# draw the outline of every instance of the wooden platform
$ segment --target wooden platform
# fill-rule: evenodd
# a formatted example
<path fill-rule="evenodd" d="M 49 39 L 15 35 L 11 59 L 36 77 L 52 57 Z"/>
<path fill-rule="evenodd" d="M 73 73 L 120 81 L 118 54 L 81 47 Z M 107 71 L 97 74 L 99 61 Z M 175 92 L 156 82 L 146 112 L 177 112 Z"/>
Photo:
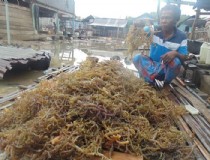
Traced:
<path fill-rule="evenodd" d="M 0 52 L 1 50 L 0 59 L 0 79 L 2 79 L 3 78 L 5 73 L 8 71 L 15 70 L 13 71 L 26 70 L 31 70 L 29 69 L 36 70 L 44 70 L 48 68 L 50 64 L 50 60 L 51 60 L 49 53 L 47 53 L 43 51 L 36 51 L 32 49 L 28 48 L 26 49 L 22 48 L 18 48 L 9 46 L 0 46 Z"/>
<path fill-rule="evenodd" d="M 199 110 L 198 114 L 193 115 L 189 113 L 183 116 L 178 118 L 177 124 L 182 131 L 187 134 L 190 138 L 188 141 L 188 144 L 195 147 L 194 150 L 195 156 L 196 154 L 196 159 L 200 159 L 209 160 L 210 158 L 210 109 L 200 100 L 196 97 L 184 87 L 176 80 L 175 80 L 171 83 L 176 87 L 174 87 L 178 93 L 181 97 L 186 99 L 193 107 Z M 174 94 L 172 94 L 170 87 L 169 87 L 160 92 L 167 92 L 169 99 L 170 99 L 176 103 L 181 104 L 179 105 L 184 105 L 179 102 L 177 98 Z"/>

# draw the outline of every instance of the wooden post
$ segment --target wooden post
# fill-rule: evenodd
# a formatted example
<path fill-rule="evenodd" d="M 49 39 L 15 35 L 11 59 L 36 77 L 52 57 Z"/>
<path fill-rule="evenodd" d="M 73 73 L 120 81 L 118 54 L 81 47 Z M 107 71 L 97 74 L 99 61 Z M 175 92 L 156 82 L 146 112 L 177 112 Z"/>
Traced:
<path fill-rule="evenodd" d="M 35 17 L 35 11 L 34 7 L 35 9 L 35 4 L 32 3 L 31 5 L 31 9 L 32 17 L 34 32 L 36 30 L 36 26 Z"/>
<path fill-rule="evenodd" d="M 158 0 L 157 11 L 158 25 L 160 21 L 160 0 Z"/>
<path fill-rule="evenodd" d="M 193 40 L 195 39 L 195 25 L 199 17 L 200 13 L 200 9 L 199 7 L 196 11 L 196 15 L 195 19 L 193 23 L 191 35 L 190 39 Z"/>
<path fill-rule="evenodd" d="M 10 27 L 9 13 L 8 5 L 8 1 L 6 0 L 4 1 L 5 5 L 5 11 L 6 21 L 7 35 L 7 41 L 9 45 L 11 44 L 11 40 Z"/>
<path fill-rule="evenodd" d="M 38 5 L 34 5 L 34 13 L 35 27 L 38 32 L 39 30 L 39 6 Z"/>
<path fill-rule="evenodd" d="M 56 29 L 56 34 L 60 31 L 59 20 L 58 16 L 58 12 L 55 13 L 55 17 Z"/>
<path fill-rule="evenodd" d="M 117 41 L 119 37 L 119 20 L 117 20 L 117 25 L 118 23 L 117 30 Z"/>
<path fill-rule="evenodd" d="M 181 0 L 177 0 L 178 7 L 180 8 L 181 6 Z"/>

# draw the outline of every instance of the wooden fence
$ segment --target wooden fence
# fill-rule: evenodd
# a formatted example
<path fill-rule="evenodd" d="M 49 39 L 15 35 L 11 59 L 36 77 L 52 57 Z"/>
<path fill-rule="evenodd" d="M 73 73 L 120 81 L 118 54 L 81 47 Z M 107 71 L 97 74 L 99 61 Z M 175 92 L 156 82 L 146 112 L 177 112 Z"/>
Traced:
<path fill-rule="evenodd" d="M 24 7 L 12 4 L 8 4 L 8 10 L 9 18 L 10 30 L 11 40 L 28 40 L 33 39 L 34 35 L 35 37 L 35 32 L 33 27 L 33 23 L 31 9 L 29 8 Z M 6 19 L 5 4 L 2 2 L 0 2 L 0 39 L 7 39 L 7 31 L 6 27 L 7 27 L 6 23 Z"/>

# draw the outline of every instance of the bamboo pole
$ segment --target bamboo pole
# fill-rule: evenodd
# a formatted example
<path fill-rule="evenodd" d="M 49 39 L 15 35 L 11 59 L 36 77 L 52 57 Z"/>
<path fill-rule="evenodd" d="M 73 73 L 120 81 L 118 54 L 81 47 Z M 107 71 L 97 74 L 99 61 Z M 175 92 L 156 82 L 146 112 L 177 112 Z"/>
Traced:
<path fill-rule="evenodd" d="M 199 7 L 196 11 L 196 15 L 195 19 L 193 23 L 191 35 L 190 39 L 193 40 L 195 39 L 195 25 L 200 15 L 200 11 Z"/>
<path fill-rule="evenodd" d="M 11 38 L 10 29 L 9 16 L 8 2 L 7 0 L 4 1 L 5 7 L 5 12 L 6 22 L 7 36 L 7 41 L 10 46 L 11 43 Z"/>

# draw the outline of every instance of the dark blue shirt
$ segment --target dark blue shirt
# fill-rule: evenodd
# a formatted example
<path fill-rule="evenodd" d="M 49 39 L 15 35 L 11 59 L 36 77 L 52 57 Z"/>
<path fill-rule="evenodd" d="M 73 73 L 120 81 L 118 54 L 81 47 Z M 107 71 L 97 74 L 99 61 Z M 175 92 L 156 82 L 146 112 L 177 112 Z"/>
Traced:
<path fill-rule="evenodd" d="M 184 32 L 181 31 L 177 29 L 176 28 L 174 34 L 171 38 L 167 39 L 164 39 L 163 37 L 163 33 L 161 31 L 159 32 L 155 35 L 153 35 L 153 42 L 150 47 L 150 58 L 154 60 L 155 61 L 160 62 L 161 60 L 161 56 L 170 51 L 174 50 L 180 53 L 180 54 L 187 55 L 188 52 L 187 47 L 187 38 Z"/>

